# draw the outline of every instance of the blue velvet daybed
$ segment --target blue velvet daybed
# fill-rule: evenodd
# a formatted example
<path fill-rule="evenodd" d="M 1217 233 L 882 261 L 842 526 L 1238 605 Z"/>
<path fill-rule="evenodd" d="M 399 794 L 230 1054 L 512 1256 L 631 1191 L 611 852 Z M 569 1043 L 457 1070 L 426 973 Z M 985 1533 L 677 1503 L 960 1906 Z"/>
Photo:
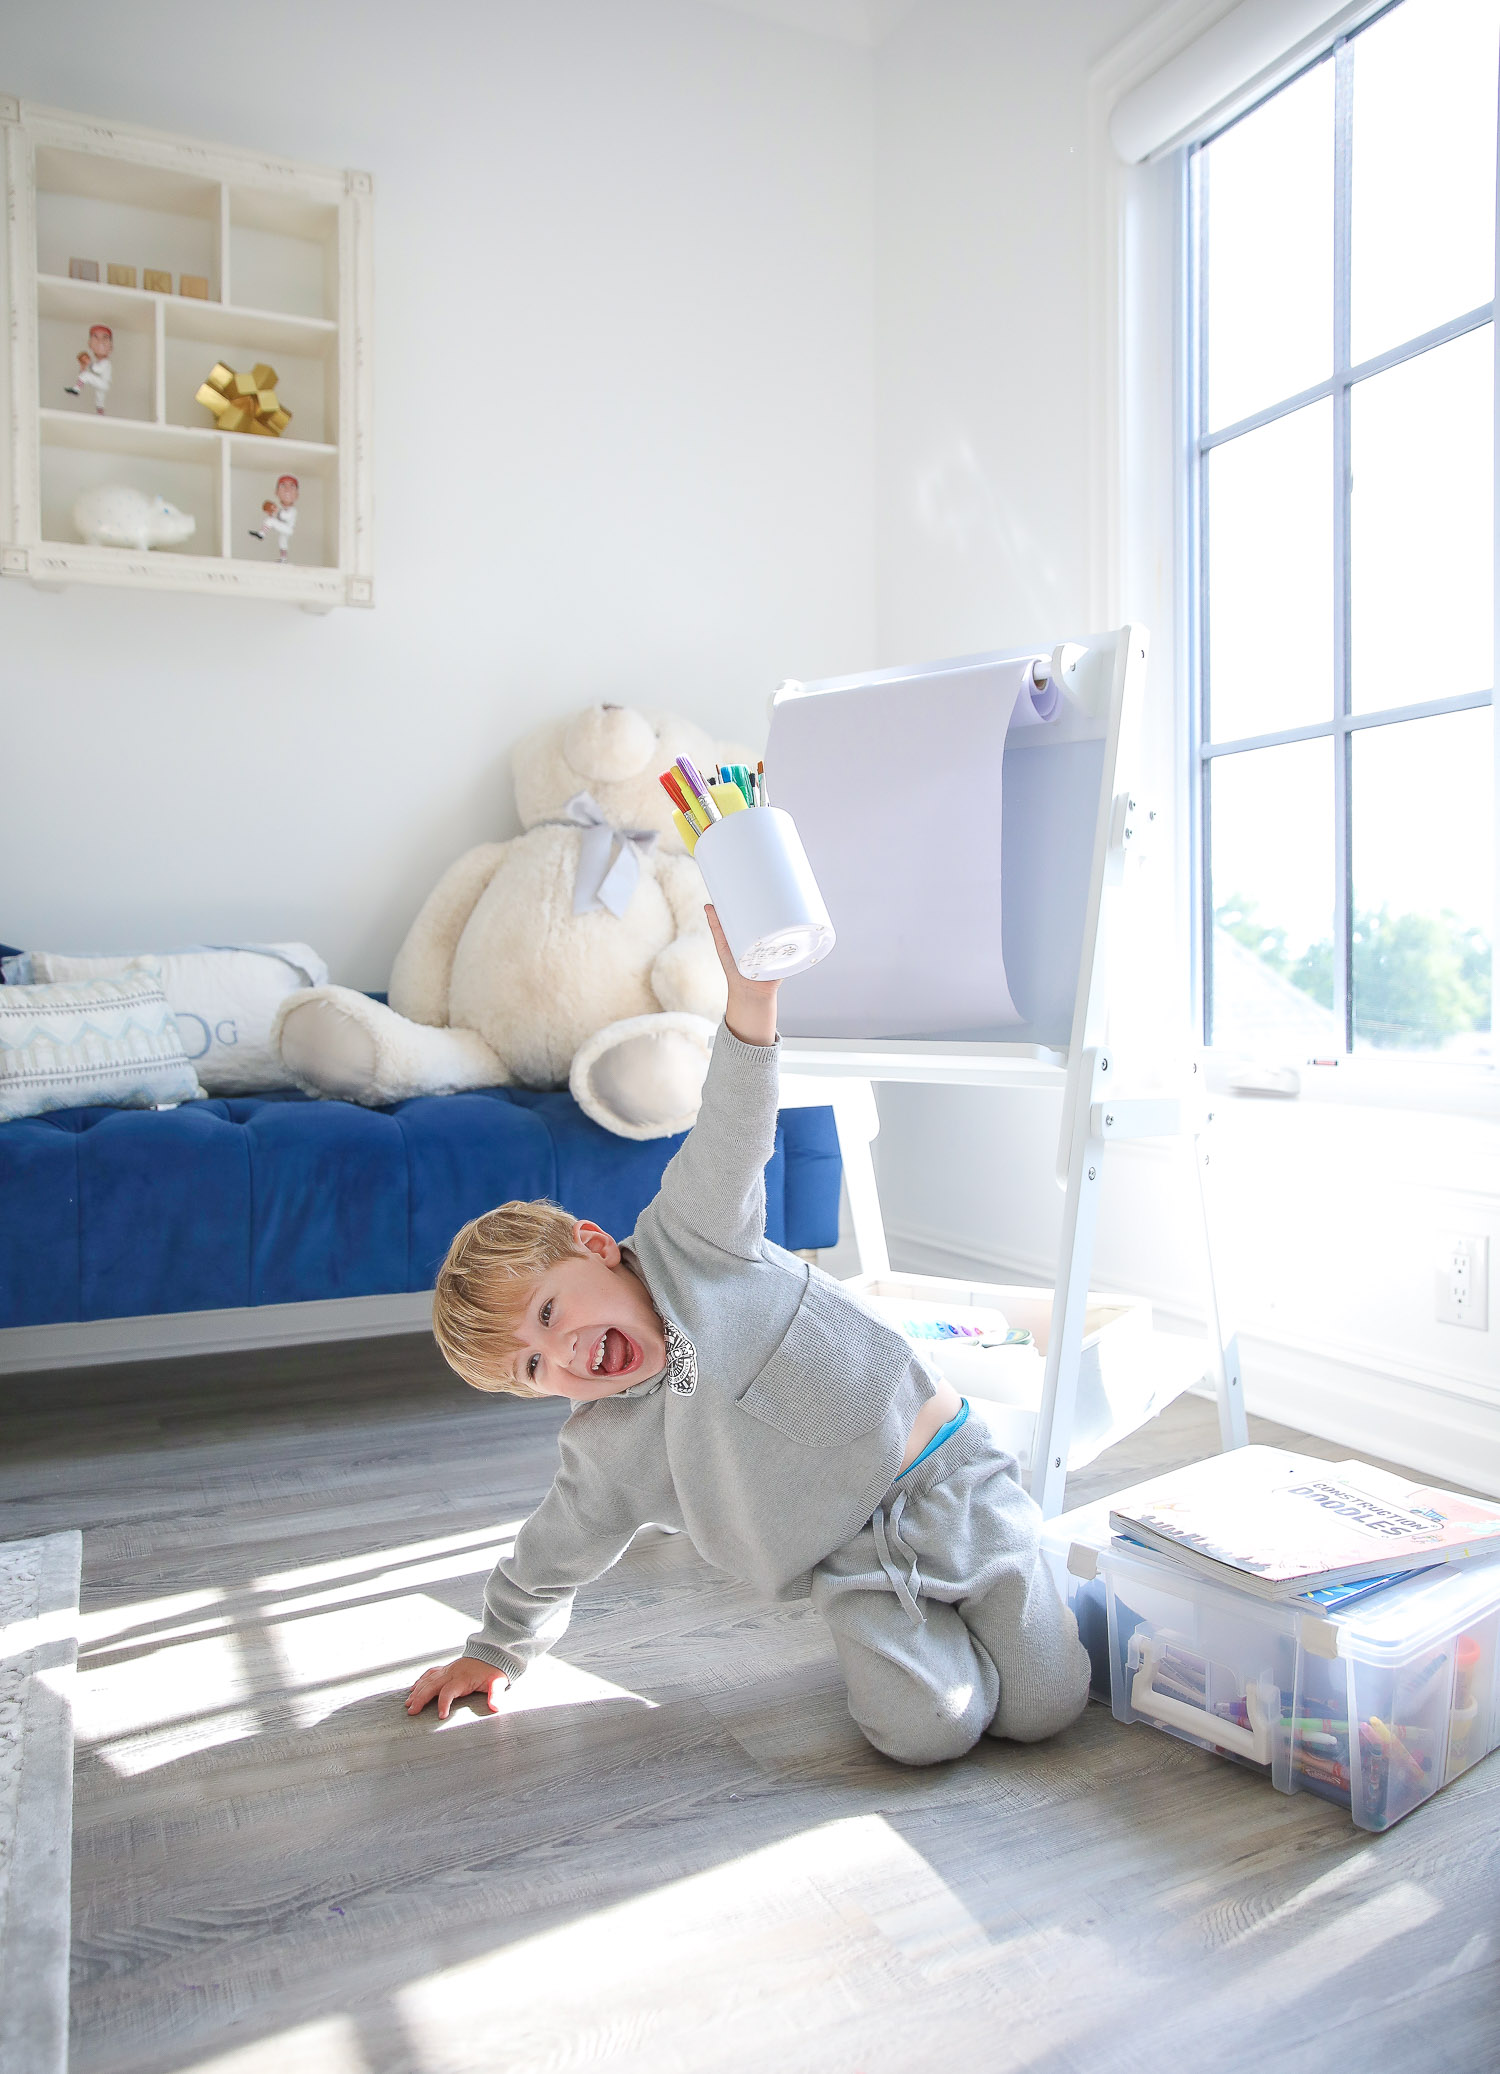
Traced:
<path fill-rule="evenodd" d="M 630 1232 L 680 1138 L 634 1143 L 607 1133 L 584 1116 L 568 1094 L 495 1090 L 410 1100 L 381 1111 L 289 1093 L 199 1100 L 169 1111 L 81 1108 L 0 1124 L 0 1328 L 426 1291 L 459 1224 L 506 1198 L 547 1196 L 619 1236 Z M 836 1244 L 841 1167 L 831 1109 L 784 1110 L 767 1174 L 768 1236 L 795 1251 Z"/>

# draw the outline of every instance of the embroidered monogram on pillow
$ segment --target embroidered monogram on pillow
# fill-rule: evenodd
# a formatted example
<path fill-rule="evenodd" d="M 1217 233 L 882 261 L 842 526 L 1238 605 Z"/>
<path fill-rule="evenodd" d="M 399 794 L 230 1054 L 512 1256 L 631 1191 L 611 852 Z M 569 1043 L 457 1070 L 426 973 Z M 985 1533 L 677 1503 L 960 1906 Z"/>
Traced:
<path fill-rule="evenodd" d="M 2 960 L 7 984 L 74 982 L 118 975 L 127 966 L 144 963 L 156 969 L 176 1019 L 184 1050 L 204 1090 L 211 1094 L 252 1093 L 289 1086 L 289 1077 L 269 1039 L 276 1010 L 291 991 L 324 984 L 328 969 L 314 950 L 300 943 L 207 946 L 119 956 L 28 951 Z"/>
<path fill-rule="evenodd" d="M 0 987 L 0 1122 L 90 1104 L 124 1107 L 154 1107 L 194 1099 L 203 1092 L 188 1060 L 159 976 L 140 969 L 84 982 Z"/>

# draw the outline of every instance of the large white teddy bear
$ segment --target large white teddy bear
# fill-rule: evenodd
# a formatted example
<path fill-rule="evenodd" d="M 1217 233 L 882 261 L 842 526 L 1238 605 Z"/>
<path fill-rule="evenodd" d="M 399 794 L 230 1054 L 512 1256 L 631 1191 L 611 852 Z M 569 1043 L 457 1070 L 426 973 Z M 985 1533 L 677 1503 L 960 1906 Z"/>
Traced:
<path fill-rule="evenodd" d="M 566 722 L 543 725 L 517 745 L 513 760 L 517 809 L 526 834 L 472 849 L 454 863 L 429 895 L 393 963 L 388 1008 L 344 987 L 326 986 L 294 992 L 282 1005 L 274 1033 L 288 1077 L 307 1092 L 379 1105 L 421 1094 L 503 1085 L 544 1089 L 568 1085 L 587 1114 L 618 1135 L 643 1140 L 687 1129 L 696 1116 L 714 1028 L 726 1004 L 725 982 L 703 916 L 703 879 L 681 843 L 658 775 L 685 753 L 701 768 L 744 755 L 675 715 L 598 703 Z"/>

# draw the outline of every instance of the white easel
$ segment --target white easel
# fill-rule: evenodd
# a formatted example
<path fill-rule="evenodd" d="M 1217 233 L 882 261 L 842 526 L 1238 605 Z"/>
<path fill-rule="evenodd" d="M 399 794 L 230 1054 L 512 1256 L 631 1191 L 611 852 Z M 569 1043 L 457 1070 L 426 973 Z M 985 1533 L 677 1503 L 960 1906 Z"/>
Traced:
<path fill-rule="evenodd" d="M 818 968 L 789 985 L 783 1000 L 783 1103 L 833 1103 L 855 1238 L 863 1274 L 888 1273 L 889 1258 L 871 1150 L 879 1124 L 872 1083 L 883 1080 L 1013 1089 L 1060 1088 L 1064 1094 L 1057 1171 L 1067 1197 L 1031 1474 L 1031 1490 L 1048 1517 L 1062 1510 L 1106 1146 L 1121 1139 L 1176 1137 L 1192 1155 L 1208 1324 L 1207 1371 L 1215 1383 L 1223 1448 L 1247 1441 L 1237 1343 L 1222 1333 L 1211 1251 L 1204 1177 L 1207 1111 L 1201 1061 L 1189 1067 L 1188 1085 L 1163 1095 L 1117 1092 L 1118 1070 L 1107 1043 L 1108 958 L 1130 847 L 1136 839 L 1137 803 L 1123 772 L 1139 726 L 1148 639 L 1144 628 L 1129 627 L 1054 650 L 1050 660 L 1029 649 L 783 689 L 775 701 L 767 761 L 777 801 L 794 813 L 838 927 L 837 872 L 849 870 L 849 842 L 819 858 L 819 800 L 826 801 L 829 776 L 793 703 L 884 688 L 915 699 L 941 692 L 943 678 L 987 672 L 1014 686 L 1016 667 L 1031 668 L 1040 691 L 1050 677 L 1066 698 L 1055 729 L 1028 728 L 1020 755 L 1068 750 L 1053 766 L 1018 766 L 1022 780 L 1046 771 L 1046 785 L 1017 786 L 1016 801 L 1047 795 L 1048 821 L 1032 829 L 1034 858 L 1053 859 L 1070 845 L 1092 859 L 1085 886 L 1078 870 L 1071 917 L 1058 908 L 1030 930 L 1036 1011 L 1004 1041 L 803 1034 L 819 1027 Z M 1007 866 L 1003 893 L 1008 969 L 1012 943 L 1028 940 L 1019 903 L 1062 899 L 1040 864 L 1027 883 Z M 1006 814 L 1011 815 L 1011 738 L 1006 738 Z M 941 861 L 933 858 L 935 900 L 941 897 Z M 1065 975 L 1046 969 L 1059 955 L 1069 960 Z M 900 774 L 892 773 L 890 797 L 900 797 Z M 871 817 L 871 840 L 888 840 Z M 866 754 L 876 756 L 866 718 Z"/>

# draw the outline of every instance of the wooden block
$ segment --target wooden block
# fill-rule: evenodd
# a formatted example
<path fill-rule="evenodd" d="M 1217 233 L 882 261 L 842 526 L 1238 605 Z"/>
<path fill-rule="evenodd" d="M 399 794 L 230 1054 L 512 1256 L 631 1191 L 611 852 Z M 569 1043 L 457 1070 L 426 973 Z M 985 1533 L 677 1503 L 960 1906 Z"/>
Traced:
<path fill-rule="evenodd" d="M 147 268 L 144 272 L 144 289 L 150 292 L 168 294 L 172 293 L 172 276 L 170 271 L 160 271 Z"/>
<path fill-rule="evenodd" d="M 183 274 L 179 278 L 179 296 L 208 300 L 209 290 L 207 278 Z"/>
<path fill-rule="evenodd" d="M 97 283 L 100 277 L 98 261 L 70 257 L 69 264 L 69 278 Z"/>
<path fill-rule="evenodd" d="M 137 269 L 133 266 L 111 263 L 107 267 L 107 279 L 109 284 L 132 289 L 137 288 Z"/>

